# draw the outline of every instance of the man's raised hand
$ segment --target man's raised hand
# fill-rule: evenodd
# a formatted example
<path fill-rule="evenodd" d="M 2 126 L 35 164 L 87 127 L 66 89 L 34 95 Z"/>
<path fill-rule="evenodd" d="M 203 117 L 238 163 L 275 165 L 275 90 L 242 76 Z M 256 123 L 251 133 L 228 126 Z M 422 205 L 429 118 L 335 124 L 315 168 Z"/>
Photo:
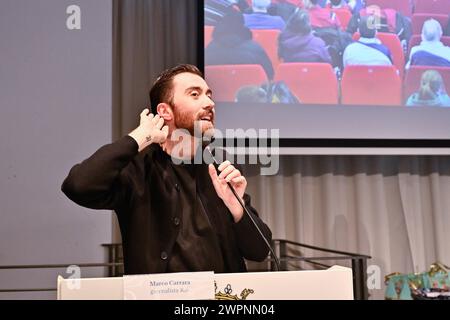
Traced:
<path fill-rule="evenodd" d="M 163 143 L 167 139 L 168 133 L 168 126 L 164 124 L 164 119 L 157 114 L 156 116 L 153 115 L 147 107 L 141 112 L 140 117 L 140 125 L 128 135 L 135 139 L 139 146 L 139 151 L 141 151 L 145 148 L 152 143 Z"/>

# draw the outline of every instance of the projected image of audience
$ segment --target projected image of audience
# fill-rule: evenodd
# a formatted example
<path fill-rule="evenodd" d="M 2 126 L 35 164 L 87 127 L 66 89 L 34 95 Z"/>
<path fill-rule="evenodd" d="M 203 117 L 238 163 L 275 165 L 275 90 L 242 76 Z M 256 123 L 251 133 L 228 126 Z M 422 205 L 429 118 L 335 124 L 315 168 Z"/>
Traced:
<path fill-rule="evenodd" d="M 418 90 L 409 97 L 406 103 L 407 106 L 437 106 L 450 107 L 450 97 L 448 96 L 443 78 L 439 72 L 435 70 L 426 70 L 422 75 L 419 86 Z"/>
<path fill-rule="evenodd" d="M 214 98 L 218 102 L 255 103 L 281 103 L 315 105 L 389 106 L 396 107 L 408 106 L 449 107 L 450 72 L 450 0 L 399 0 L 395 1 L 377 0 L 205 0 L 205 77 L 216 94 Z"/>

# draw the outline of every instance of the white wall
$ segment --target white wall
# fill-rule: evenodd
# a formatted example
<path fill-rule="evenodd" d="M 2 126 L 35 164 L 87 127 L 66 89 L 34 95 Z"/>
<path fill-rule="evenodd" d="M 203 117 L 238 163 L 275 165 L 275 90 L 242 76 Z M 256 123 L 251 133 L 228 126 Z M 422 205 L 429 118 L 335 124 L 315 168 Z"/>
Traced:
<path fill-rule="evenodd" d="M 72 165 L 84 159 L 101 145 L 111 141 L 111 89 L 112 5 L 111 0 L 38 0 L 1 0 L 0 5 L 0 247 L 0 265 L 88 262 L 105 262 L 106 256 L 101 244 L 111 242 L 111 226 L 112 214 L 107 211 L 95 213 L 91 210 L 81 208 L 66 198 L 60 190 L 61 184 Z M 63 270 L 37 270 L 11 271 L 0 270 L 0 289 L 32 287 L 56 288 L 56 272 L 68 277 Z M 81 30 L 68 30 L 66 26 L 67 15 L 66 8 L 74 4 L 81 8 Z M 11 298 L 54 298 L 56 293 L 0 293 L 0 299 Z M 82 276 L 101 276 L 104 270 L 100 268 L 82 270 Z"/>

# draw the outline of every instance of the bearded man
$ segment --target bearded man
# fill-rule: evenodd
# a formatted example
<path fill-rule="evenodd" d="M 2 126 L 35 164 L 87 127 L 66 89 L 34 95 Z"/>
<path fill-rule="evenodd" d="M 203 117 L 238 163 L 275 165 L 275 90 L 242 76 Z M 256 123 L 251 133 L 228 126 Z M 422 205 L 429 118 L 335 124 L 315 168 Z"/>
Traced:
<path fill-rule="evenodd" d="M 250 198 L 245 192 L 247 182 L 239 170 L 228 161 L 221 163 L 217 170 L 212 164 L 191 162 L 196 153 L 202 151 L 202 144 L 195 135 L 196 127 L 202 134 L 214 128 L 215 105 L 212 99 L 212 92 L 198 69 L 191 65 L 179 65 L 162 73 L 155 81 L 150 91 L 151 110 L 146 109 L 141 113 L 139 126 L 127 135 L 112 143 L 103 146 L 87 159 L 73 167 L 62 185 L 62 191 L 73 201 L 82 206 L 94 209 L 111 209 L 117 213 L 123 244 L 125 274 L 138 274 L 197 271 L 232 272 L 246 272 L 245 259 L 260 261 L 265 259 L 269 250 L 264 240 L 252 222 L 253 217 L 267 241 L 271 240 L 271 231 L 250 204 Z M 252 217 L 247 215 L 229 187 L 228 183 L 233 186 Z"/>

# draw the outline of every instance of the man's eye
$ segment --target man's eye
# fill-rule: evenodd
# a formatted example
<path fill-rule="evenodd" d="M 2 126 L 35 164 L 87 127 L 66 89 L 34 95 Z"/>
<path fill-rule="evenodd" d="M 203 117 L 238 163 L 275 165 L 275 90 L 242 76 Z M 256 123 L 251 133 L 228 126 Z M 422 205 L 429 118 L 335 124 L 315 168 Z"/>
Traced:
<path fill-rule="evenodd" d="M 191 96 L 197 97 L 199 95 L 198 92 L 193 92 L 192 91 Z"/>

